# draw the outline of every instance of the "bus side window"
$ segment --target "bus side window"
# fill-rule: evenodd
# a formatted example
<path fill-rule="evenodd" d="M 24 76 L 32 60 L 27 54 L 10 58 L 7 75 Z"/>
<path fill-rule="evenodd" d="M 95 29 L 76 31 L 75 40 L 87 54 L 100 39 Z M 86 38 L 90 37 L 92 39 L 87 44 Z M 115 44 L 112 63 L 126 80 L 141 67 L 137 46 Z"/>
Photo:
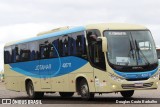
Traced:
<path fill-rule="evenodd" d="M 76 36 L 77 35 L 74 34 L 70 35 L 68 39 L 69 39 L 69 51 L 71 52 L 69 52 L 71 56 L 75 56 L 76 54 Z"/>
<path fill-rule="evenodd" d="M 8 58 L 9 55 L 8 54 L 7 55 L 8 51 L 4 51 L 4 62 L 5 64 L 9 63 Z"/>
<path fill-rule="evenodd" d="M 89 54 L 91 62 L 93 65 L 94 66 L 101 69 L 105 70 L 105 59 L 104 54 L 101 49 L 102 48 L 102 44 L 97 42 L 97 37 L 100 36 L 100 32 L 97 30 L 90 30 L 86 32 L 88 33 L 87 34 L 88 44 Z"/>
<path fill-rule="evenodd" d="M 11 50 L 11 47 L 8 47 L 4 49 L 4 63 L 7 64 L 11 63 L 11 52 L 10 54 Z"/>
<path fill-rule="evenodd" d="M 50 41 L 47 46 L 46 44 L 47 50 L 47 58 L 53 58 L 53 45 Z"/>
<path fill-rule="evenodd" d="M 6 64 L 11 63 L 11 56 L 9 51 L 4 51 L 4 63 Z"/>
<path fill-rule="evenodd" d="M 23 61 L 29 61 L 30 59 L 30 50 L 23 50 L 23 52 L 22 57 Z"/>
<path fill-rule="evenodd" d="M 68 36 L 66 34 L 63 38 L 63 42 L 62 40 L 63 44 L 63 56 L 68 56 Z"/>
<path fill-rule="evenodd" d="M 78 35 L 77 38 L 76 43 L 77 55 L 78 56 L 82 55 L 82 49 L 83 51 L 82 46 L 82 39 L 81 35 Z"/>
<path fill-rule="evenodd" d="M 19 50 L 18 46 L 15 47 L 16 55 L 16 62 L 19 62 L 20 61 L 20 57 Z"/>
<path fill-rule="evenodd" d="M 17 46 L 19 47 L 16 47 L 16 62 L 22 61 L 20 62 L 30 61 L 32 58 L 32 54 L 31 56 L 32 53 L 29 48 L 28 46 L 28 42 L 27 44 L 21 44 Z"/>
<path fill-rule="evenodd" d="M 49 58 L 48 57 L 49 53 L 47 47 L 45 46 L 40 46 L 41 59 Z"/>
<path fill-rule="evenodd" d="M 16 62 L 16 52 L 15 48 L 13 49 L 12 50 L 12 55 L 11 62 L 14 63 Z"/>
<path fill-rule="evenodd" d="M 22 61 L 22 57 L 23 51 L 24 50 L 20 49 L 20 61 Z"/>
<path fill-rule="evenodd" d="M 58 48 L 59 50 L 58 51 L 60 56 L 63 56 L 63 44 L 61 39 L 59 39 Z"/>
<path fill-rule="evenodd" d="M 35 60 L 41 59 L 40 58 L 40 53 L 37 51 L 36 50 L 35 56 Z"/>
<path fill-rule="evenodd" d="M 51 43 L 54 45 L 53 52 L 53 57 L 56 58 L 58 57 L 58 53 L 57 55 L 58 49 L 58 43 L 59 39 L 55 40 Z"/>
<path fill-rule="evenodd" d="M 52 43 L 49 43 L 48 40 L 45 40 L 44 42 L 43 40 L 39 46 L 40 50 L 39 48 L 40 52 L 40 57 L 41 59 L 45 59 L 50 58 L 50 54 L 52 45 Z"/>
<path fill-rule="evenodd" d="M 54 51 L 53 50 L 53 46 L 50 47 L 49 57 L 52 58 L 53 58 Z"/>
<path fill-rule="evenodd" d="M 29 60 L 33 61 L 31 60 L 37 60 L 38 58 L 38 56 L 36 52 L 39 50 L 39 45 L 38 41 L 33 41 L 35 42 L 29 42 L 28 45 L 28 50 L 30 50 L 30 56 Z"/>
<path fill-rule="evenodd" d="M 69 37 L 70 41 L 69 39 L 70 54 L 74 56 L 80 57 L 86 59 L 87 59 L 86 48 L 86 44 L 84 36 L 84 32 L 76 32 L 78 33 L 74 33 Z"/>
<path fill-rule="evenodd" d="M 77 51 L 77 55 L 82 57 L 87 58 L 86 52 L 86 48 L 84 35 L 79 35 L 77 36 L 76 45 Z"/>
<path fill-rule="evenodd" d="M 71 50 L 72 50 L 71 45 L 72 47 L 72 40 L 70 36 L 68 36 L 68 56 L 72 55 Z"/>
<path fill-rule="evenodd" d="M 36 54 L 34 50 L 33 49 L 30 55 L 30 60 L 35 60 L 36 58 L 35 59 L 36 55 Z"/>

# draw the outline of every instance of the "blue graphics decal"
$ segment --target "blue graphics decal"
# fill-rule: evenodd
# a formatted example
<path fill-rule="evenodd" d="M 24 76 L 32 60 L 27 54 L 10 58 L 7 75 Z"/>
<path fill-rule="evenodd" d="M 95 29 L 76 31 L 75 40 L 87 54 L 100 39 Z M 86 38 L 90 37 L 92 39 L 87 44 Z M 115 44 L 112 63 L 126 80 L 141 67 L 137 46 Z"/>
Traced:
<path fill-rule="evenodd" d="M 141 79 L 146 78 L 150 78 L 153 74 L 157 72 L 158 68 L 155 69 L 151 71 L 141 72 L 135 72 L 137 73 L 133 72 L 120 72 L 116 70 L 114 70 L 115 73 L 127 79 L 136 79 L 139 78 L 139 79 L 143 78 Z"/>
<path fill-rule="evenodd" d="M 11 69 L 19 73 L 29 76 L 37 78 L 44 78 L 44 77 L 48 78 L 55 77 L 67 74 L 76 70 L 80 68 L 86 64 L 88 62 L 85 60 L 77 57 L 71 56 L 68 57 L 56 58 L 40 60 L 30 61 L 27 62 L 13 63 L 9 65 L 12 67 Z"/>

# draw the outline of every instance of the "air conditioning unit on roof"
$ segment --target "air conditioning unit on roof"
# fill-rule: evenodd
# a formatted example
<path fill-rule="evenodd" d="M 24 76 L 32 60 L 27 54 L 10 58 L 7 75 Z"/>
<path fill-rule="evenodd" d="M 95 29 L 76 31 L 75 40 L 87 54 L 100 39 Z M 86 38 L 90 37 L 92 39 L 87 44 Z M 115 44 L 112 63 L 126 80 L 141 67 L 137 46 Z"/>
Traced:
<path fill-rule="evenodd" d="M 66 27 L 62 27 L 56 28 L 51 30 L 38 33 L 37 36 L 43 36 L 41 35 L 52 33 L 60 31 L 69 29 L 71 27 L 67 26 L 64 26 Z"/>

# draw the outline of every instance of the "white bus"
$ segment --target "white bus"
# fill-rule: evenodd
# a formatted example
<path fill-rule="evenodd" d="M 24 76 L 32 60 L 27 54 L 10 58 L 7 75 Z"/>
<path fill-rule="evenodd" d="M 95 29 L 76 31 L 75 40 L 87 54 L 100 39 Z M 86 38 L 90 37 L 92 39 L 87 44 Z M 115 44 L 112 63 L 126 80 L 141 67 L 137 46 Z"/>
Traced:
<path fill-rule="evenodd" d="M 60 30 L 56 29 L 45 33 L 41 33 L 36 37 L 6 44 L 4 48 L 4 65 L 5 81 L 6 89 L 16 91 L 26 91 L 30 99 L 31 98 L 42 98 L 45 92 L 59 92 L 60 96 L 65 97 L 72 97 L 74 93 L 78 93 L 84 99 L 89 99 L 94 98 L 95 93 L 101 93 L 120 92 L 123 97 L 131 97 L 134 93 L 135 90 L 140 90 L 157 89 L 158 85 L 158 62 L 156 53 L 155 44 L 150 31 L 145 27 L 139 25 L 114 23 L 105 23 L 101 24 L 94 24 L 72 28 L 65 28 Z"/>

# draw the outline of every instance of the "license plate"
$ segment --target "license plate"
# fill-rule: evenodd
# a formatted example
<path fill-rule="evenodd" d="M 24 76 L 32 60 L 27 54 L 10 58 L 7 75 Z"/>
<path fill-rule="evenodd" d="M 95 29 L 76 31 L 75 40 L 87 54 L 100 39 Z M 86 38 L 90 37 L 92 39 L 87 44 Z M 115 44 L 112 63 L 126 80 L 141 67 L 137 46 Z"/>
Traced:
<path fill-rule="evenodd" d="M 138 86 L 143 86 L 143 83 L 136 83 L 133 85 Z"/>

